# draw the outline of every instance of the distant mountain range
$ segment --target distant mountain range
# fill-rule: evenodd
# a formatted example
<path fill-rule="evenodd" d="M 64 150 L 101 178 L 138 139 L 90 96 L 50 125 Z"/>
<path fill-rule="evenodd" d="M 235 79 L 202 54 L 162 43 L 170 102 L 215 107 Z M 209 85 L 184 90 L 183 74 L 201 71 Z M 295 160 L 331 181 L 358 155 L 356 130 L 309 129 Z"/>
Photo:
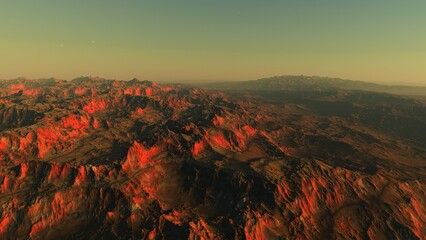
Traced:
<path fill-rule="evenodd" d="M 389 85 L 385 85 L 360 81 L 348 80 L 343 79 L 314 76 L 305 76 L 278 76 L 247 81 L 219 82 L 200 84 L 204 87 L 225 90 L 233 90 L 237 89 L 244 90 L 275 90 L 314 91 L 345 90 L 355 90 L 379 92 L 402 95 L 422 96 L 426 96 L 426 87 L 418 86 Z"/>

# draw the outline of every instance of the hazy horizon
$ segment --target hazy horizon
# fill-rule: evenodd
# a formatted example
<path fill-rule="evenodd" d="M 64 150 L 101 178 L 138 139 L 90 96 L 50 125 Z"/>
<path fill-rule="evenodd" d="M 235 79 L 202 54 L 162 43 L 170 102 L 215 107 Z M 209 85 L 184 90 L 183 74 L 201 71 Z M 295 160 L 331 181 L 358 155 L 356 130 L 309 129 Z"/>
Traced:
<path fill-rule="evenodd" d="M 0 81 L 5 81 L 10 80 L 21 79 L 34 80 L 49 79 L 51 78 L 60 80 L 71 81 L 71 80 L 83 77 L 88 77 L 104 79 L 109 80 L 128 81 L 136 79 L 143 81 L 145 80 L 159 83 L 160 84 L 180 84 L 178 83 L 186 84 L 213 83 L 236 82 L 253 81 L 261 79 L 276 77 L 294 76 L 315 77 L 323 77 L 333 79 L 338 79 L 352 81 L 359 81 L 369 83 L 373 83 L 382 85 L 395 86 L 399 86 L 426 87 L 426 83 L 418 83 L 400 82 L 394 81 L 396 82 L 383 82 L 367 81 L 355 79 L 349 79 L 334 77 L 324 76 L 306 75 L 300 74 L 302 75 L 288 75 L 272 76 L 264 77 L 256 79 L 228 80 L 219 79 L 213 80 L 189 80 L 185 79 L 179 80 L 168 79 L 164 80 L 146 79 L 142 78 L 132 77 L 124 79 L 116 78 L 110 78 L 99 76 L 76 76 L 72 78 L 64 79 L 66 78 L 59 78 L 52 76 L 48 77 L 34 78 L 23 76 L 15 77 L 7 79 L 0 78 Z"/>
<path fill-rule="evenodd" d="M 10 79 L 22 76 L 30 78 L 47 78 L 52 76 L 62 79 L 72 79 L 79 76 L 97 76 L 114 79 L 144 79 L 160 82 L 175 82 L 251 80 L 273 76 L 288 75 L 326 76 L 354 80 L 387 84 L 426 85 L 426 29 L 424 13 L 426 2 L 377 1 L 373 3 L 330 1 L 323 3 L 307 1 L 284 1 L 272 0 L 267 2 L 253 1 L 202 1 L 188 0 L 180 2 L 172 1 L 133 1 L 124 3 L 116 1 L 91 2 L 78 0 L 70 2 L 48 0 L 42 2 L 26 1 L 4 2 L 0 11 L 0 55 L 0 79 Z"/>

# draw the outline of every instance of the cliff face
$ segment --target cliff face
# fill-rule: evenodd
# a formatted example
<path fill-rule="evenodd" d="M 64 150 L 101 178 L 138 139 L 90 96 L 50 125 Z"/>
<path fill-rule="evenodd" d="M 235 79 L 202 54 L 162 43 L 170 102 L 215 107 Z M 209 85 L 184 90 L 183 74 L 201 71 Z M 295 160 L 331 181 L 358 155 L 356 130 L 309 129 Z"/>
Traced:
<path fill-rule="evenodd" d="M 86 78 L 69 82 L 50 80 L 42 82 L 23 80 L 3 82 L 0 94 L 0 233 L 1 239 L 92 239 L 96 238 L 139 239 L 403 239 L 422 239 L 426 234 L 426 149 L 385 131 L 374 129 L 370 125 L 336 114 L 324 115 L 302 103 L 276 102 L 241 95 L 174 86 L 164 86 L 151 82 L 134 80 L 126 82 Z"/>

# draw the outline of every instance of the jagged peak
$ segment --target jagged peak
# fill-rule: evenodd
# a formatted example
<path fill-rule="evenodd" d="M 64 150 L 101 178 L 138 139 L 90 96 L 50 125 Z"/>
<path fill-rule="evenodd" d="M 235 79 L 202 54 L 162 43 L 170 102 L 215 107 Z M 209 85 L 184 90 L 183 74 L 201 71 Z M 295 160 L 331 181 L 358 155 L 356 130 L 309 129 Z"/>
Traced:
<path fill-rule="evenodd" d="M 128 86 L 137 85 L 144 85 L 148 87 L 155 87 L 159 86 L 159 84 L 153 81 L 147 80 L 142 80 L 135 78 L 132 79 L 126 82 Z"/>
<path fill-rule="evenodd" d="M 112 81 L 104 78 L 103 78 L 95 76 L 80 76 L 82 77 L 78 77 L 71 80 L 71 82 L 80 84 L 83 83 L 87 82 L 102 81 Z"/>

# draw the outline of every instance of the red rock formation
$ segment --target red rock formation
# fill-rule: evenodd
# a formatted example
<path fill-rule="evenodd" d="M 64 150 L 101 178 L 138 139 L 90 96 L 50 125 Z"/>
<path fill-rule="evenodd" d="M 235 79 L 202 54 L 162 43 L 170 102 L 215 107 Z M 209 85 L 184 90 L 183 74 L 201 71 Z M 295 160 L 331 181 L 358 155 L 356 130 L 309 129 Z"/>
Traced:
<path fill-rule="evenodd" d="M 192 153 L 193 156 L 197 156 L 201 154 L 205 149 L 206 151 L 206 149 L 208 145 L 207 140 L 205 138 L 201 139 L 201 140 L 194 143 Z"/>
<path fill-rule="evenodd" d="M 216 115 L 213 119 L 213 122 L 214 126 L 219 126 L 223 125 L 224 121 L 225 120 L 221 117 Z"/>
<path fill-rule="evenodd" d="M 124 171 L 128 171 L 132 169 L 138 169 L 146 167 L 154 164 L 157 162 L 156 157 L 162 153 L 162 148 L 158 146 L 150 148 L 146 148 L 141 144 L 136 141 L 134 141 L 132 146 L 129 148 L 126 160 L 122 166 Z"/>
<path fill-rule="evenodd" d="M 36 130 L 37 138 L 37 145 L 40 158 L 44 158 L 51 150 L 56 149 L 64 150 L 70 147 L 70 142 L 80 137 L 84 136 L 87 132 L 90 126 L 90 118 L 87 116 L 82 116 L 78 117 L 72 114 L 71 115 L 63 117 L 61 121 L 49 124 L 50 126 L 46 128 L 40 128 Z"/>
<path fill-rule="evenodd" d="M 88 94 L 90 89 L 85 87 L 81 87 L 83 88 L 76 88 L 74 91 L 75 94 L 78 95 L 83 95 Z"/>
<path fill-rule="evenodd" d="M 10 219 L 7 215 L 3 217 L 2 216 L 0 223 L 0 235 L 4 234 L 8 228 L 10 224 Z"/>
<path fill-rule="evenodd" d="M 94 99 L 93 99 L 83 107 L 83 110 L 89 113 L 90 114 L 92 114 L 96 112 L 106 110 L 108 105 L 106 101 L 103 99 L 98 99 L 100 100 Z"/>
<path fill-rule="evenodd" d="M 211 142 L 211 144 L 218 146 L 225 149 L 233 149 L 230 142 L 229 141 L 222 132 L 219 132 L 215 134 L 210 136 Z"/>

